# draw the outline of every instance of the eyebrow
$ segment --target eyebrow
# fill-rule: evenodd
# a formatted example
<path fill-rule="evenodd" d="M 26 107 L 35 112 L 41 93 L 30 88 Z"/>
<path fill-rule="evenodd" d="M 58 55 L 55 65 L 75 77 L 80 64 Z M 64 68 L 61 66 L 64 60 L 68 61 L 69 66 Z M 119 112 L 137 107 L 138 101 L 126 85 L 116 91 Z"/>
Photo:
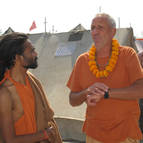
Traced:
<path fill-rule="evenodd" d="M 33 47 L 32 50 L 33 51 L 36 49 Z"/>

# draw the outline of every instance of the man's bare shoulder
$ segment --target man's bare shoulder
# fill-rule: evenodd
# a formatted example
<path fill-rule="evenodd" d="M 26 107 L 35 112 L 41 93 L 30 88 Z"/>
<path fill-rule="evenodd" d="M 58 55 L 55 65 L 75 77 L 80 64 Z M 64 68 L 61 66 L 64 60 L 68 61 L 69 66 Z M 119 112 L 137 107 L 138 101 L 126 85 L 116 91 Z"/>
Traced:
<path fill-rule="evenodd" d="M 4 81 L 4 83 L 0 85 L 0 104 L 3 104 L 10 101 L 7 100 L 12 100 L 10 94 L 11 96 L 11 93 L 9 89 L 10 88 L 13 86 L 11 83 L 6 81 L 5 83 Z"/>
<path fill-rule="evenodd" d="M 8 88 L 2 84 L 1 86 L 0 84 L 0 96 L 2 96 L 6 94 L 10 94 L 10 92 Z"/>

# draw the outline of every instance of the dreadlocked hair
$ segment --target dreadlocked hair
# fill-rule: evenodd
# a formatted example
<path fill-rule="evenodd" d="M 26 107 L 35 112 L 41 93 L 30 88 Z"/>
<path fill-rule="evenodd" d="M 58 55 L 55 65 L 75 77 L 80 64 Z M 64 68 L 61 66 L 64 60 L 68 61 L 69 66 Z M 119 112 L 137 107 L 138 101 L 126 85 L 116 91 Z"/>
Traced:
<path fill-rule="evenodd" d="M 13 32 L 13 33 L 5 35 L 1 38 L 0 43 L 0 82 L 4 77 L 4 75 L 7 69 L 11 69 L 14 66 L 15 62 L 16 55 L 22 55 L 24 51 L 25 47 L 24 46 L 25 41 L 29 38 L 28 37 L 26 34 L 22 33 Z"/>

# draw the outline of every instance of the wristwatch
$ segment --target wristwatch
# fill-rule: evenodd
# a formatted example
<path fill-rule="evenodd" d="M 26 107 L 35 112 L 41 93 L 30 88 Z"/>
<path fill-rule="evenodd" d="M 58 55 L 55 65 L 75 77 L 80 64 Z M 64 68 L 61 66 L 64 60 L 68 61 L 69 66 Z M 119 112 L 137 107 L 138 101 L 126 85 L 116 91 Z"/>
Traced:
<path fill-rule="evenodd" d="M 109 97 L 109 90 L 110 90 L 109 88 L 107 92 L 105 92 L 104 97 L 104 99 L 108 99 Z"/>

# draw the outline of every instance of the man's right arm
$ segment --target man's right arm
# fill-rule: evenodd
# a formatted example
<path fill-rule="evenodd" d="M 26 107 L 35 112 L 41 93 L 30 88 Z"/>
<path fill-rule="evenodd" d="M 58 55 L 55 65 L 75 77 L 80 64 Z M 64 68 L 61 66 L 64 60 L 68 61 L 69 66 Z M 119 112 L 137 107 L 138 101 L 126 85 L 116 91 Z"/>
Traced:
<path fill-rule="evenodd" d="M 72 106 L 76 106 L 80 105 L 84 102 L 86 101 L 87 102 L 88 95 L 89 96 L 100 95 L 104 96 L 106 90 L 107 92 L 109 88 L 109 87 L 102 83 L 97 82 L 87 88 L 79 92 L 72 92 L 71 90 L 69 97 L 69 101 Z M 92 103 L 91 104 L 93 105 L 95 105 L 94 101 L 93 100 L 89 100 L 91 101 L 88 100 L 88 104 L 89 106 L 90 104 L 90 103 L 89 102 L 94 102 Z"/>
<path fill-rule="evenodd" d="M 2 136 L 2 140 L 3 139 L 5 143 L 26 143 L 30 142 L 33 143 L 44 140 L 44 135 L 43 131 L 38 132 L 34 134 L 22 135 L 18 135 L 18 137 L 15 133 L 13 117 L 12 113 L 13 105 L 12 99 L 10 95 L 10 93 L 7 88 L 3 87 L 0 87 L 0 94 L 1 92 L 0 97 L 0 131 Z M 47 135 L 48 134 L 50 138 L 49 139 L 52 137 L 51 131 L 47 131 Z"/>
<path fill-rule="evenodd" d="M 85 90 L 78 92 L 73 92 L 71 91 L 69 95 L 69 101 L 72 106 L 76 106 L 80 105 L 85 101 L 86 101 L 87 96 L 88 92 L 86 88 Z"/>

